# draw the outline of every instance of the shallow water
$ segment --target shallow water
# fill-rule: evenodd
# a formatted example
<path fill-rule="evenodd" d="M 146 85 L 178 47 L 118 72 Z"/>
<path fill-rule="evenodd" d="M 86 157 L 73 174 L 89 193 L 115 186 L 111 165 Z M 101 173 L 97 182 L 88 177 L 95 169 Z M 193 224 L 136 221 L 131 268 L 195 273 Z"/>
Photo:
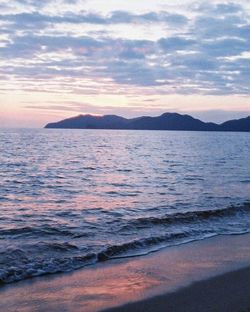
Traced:
<path fill-rule="evenodd" d="M 0 282 L 6 283 L 42 274 L 68 271 L 111 258 L 143 254 L 165 247 L 220 234 L 236 234 L 250 232 L 250 138 L 248 133 L 238 133 L 150 131 L 56 130 L 26 130 L 0 130 Z"/>

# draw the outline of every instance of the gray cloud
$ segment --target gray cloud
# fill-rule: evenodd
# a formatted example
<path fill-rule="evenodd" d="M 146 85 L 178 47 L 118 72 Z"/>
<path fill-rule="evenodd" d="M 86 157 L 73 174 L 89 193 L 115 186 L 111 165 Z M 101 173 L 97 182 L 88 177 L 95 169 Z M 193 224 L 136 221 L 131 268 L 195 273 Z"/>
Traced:
<path fill-rule="evenodd" d="M 215 40 L 207 42 L 206 42 L 202 44 L 200 50 L 204 55 L 208 55 L 214 57 L 232 56 L 241 54 L 242 52 L 250 50 L 250 41 L 247 41 L 241 38 L 227 38 L 223 39 Z"/>
<path fill-rule="evenodd" d="M 91 24 L 103 25 L 122 24 L 145 23 L 153 22 L 156 23 L 162 22 L 171 25 L 180 26 L 185 24 L 189 21 L 185 16 L 178 14 L 173 14 L 166 12 L 154 13 L 156 12 L 151 12 L 144 14 L 133 14 L 129 12 L 123 11 L 113 11 L 109 16 L 104 16 L 99 14 L 86 12 L 82 12 L 81 14 L 69 12 L 63 15 L 64 16 L 54 15 L 54 16 L 42 14 L 37 11 L 36 12 L 32 12 L 12 14 L 4 14 L 0 15 L 0 20 L 5 21 L 12 22 L 15 27 L 19 26 L 18 27 L 23 29 L 31 27 L 34 28 L 39 26 L 42 27 L 46 27 L 46 25 L 53 24 L 67 23 L 76 24 L 84 24 L 82 23 Z"/>
<path fill-rule="evenodd" d="M 14 0 L 13 2 L 18 5 L 31 6 L 39 9 L 47 6 L 47 5 L 56 2 L 53 0 L 44 0 L 40 1 L 34 0 Z M 60 0 L 61 4 L 75 4 L 79 1 L 77 0 Z"/>
<path fill-rule="evenodd" d="M 229 15 L 233 15 L 239 13 L 243 11 L 243 9 L 241 5 L 235 2 L 219 3 L 215 4 L 215 5 L 208 2 L 203 3 L 199 4 L 197 8 L 200 11 L 207 12 L 205 13 L 222 16 Z"/>
<path fill-rule="evenodd" d="M 119 58 L 124 59 L 144 59 L 145 57 L 146 56 L 142 53 L 132 49 L 128 48 L 129 49 L 124 49 L 124 51 L 123 51 L 119 54 Z"/>
<path fill-rule="evenodd" d="M 120 11 L 116 11 L 111 14 L 111 15 L 108 20 L 108 23 L 123 23 L 144 22 L 164 22 L 171 25 L 177 25 L 179 26 L 184 25 L 188 22 L 188 18 L 183 15 L 179 14 L 173 14 L 166 12 L 163 11 L 158 13 L 154 12 L 151 12 L 143 14 L 137 14 L 139 15 L 129 13 L 129 12 Z"/>
<path fill-rule="evenodd" d="M 185 50 L 188 48 L 192 48 L 190 47 L 196 43 L 196 41 L 195 40 L 185 39 L 187 38 L 174 37 L 170 37 L 168 38 L 164 38 L 160 39 L 158 43 L 159 43 L 160 47 L 166 52 L 170 52 L 178 50 Z"/>
<path fill-rule="evenodd" d="M 231 94 L 250 94 L 249 86 L 250 82 L 250 59 L 242 58 L 243 52 L 250 52 L 250 28 L 249 17 L 242 7 L 235 2 L 212 5 L 212 4 L 200 6 L 196 17 L 192 21 L 183 15 L 164 12 L 150 12 L 143 14 L 135 14 L 123 11 L 116 11 L 107 16 L 89 12 L 68 13 L 61 16 L 48 16 L 38 12 L 1 15 L 0 20 L 10 23 L 0 31 L 10 36 L 9 40 L 4 40 L 5 46 L 0 47 L 0 56 L 4 60 L 9 59 L 8 64 L 1 66 L 0 71 L 1 75 L 10 75 L 35 79 L 48 79 L 54 76 L 97 79 L 101 77 L 111 79 L 121 85 L 131 85 L 151 88 L 166 85 L 166 93 L 175 92 L 182 94 L 189 94 L 193 93 L 218 95 Z M 135 25 L 139 23 L 165 23 L 174 28 L 174 32 L 166 32 L 166 36 L 158 40 L 130 40 L 121 38 L 115 39 L 104 30 L 106 25 L 126 24 Z M 103 25 L 104 29 L 99 36 L 74 36 L 64 32 L 57 32 L 48 34 L 44 27 L 58 23 L 67 23 L 76 24 L 83 23 Z M 49 59 L 49 56 L 40 56 L 50 52 L 63 54 L 57 58 Z M 29 5 L 35 2 L 31 0 L 20 1 Z M 30 64 L 21 60 L 33 60 Z M 67 58 L 67 53 L 71 54 L 71 58 Z M 44 29 L 40 34 L 40 27 Z M 17 28 L 22 34 L 16 32 Z"/>
<path fill-rule="evenodd" d="M 14 42 L 10 42 L 6 47 L 0 48 L 0 55 L 7 57 L 26 57 L 34 55 L 37 53 L 42 51 L 42 47 L 46 47 L 46 51 L 49 52 L 64 50 L 71 48 L 75 50 L 75 53 L 78 53 L 82 55 L 90 55 L 94 50 L 99 48 L 103 48 L 104 42 L 94 39 L 90 37 L 82 37 L 58 36 L 46 36 L 24 35 L 26 36 L 18 37 L 14 38 Z"/>

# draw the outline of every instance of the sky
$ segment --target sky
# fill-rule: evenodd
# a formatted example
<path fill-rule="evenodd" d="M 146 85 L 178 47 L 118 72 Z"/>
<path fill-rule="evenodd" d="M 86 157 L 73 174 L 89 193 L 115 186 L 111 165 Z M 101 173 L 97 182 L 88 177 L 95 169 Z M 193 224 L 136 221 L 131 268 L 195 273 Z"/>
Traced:
<path fill-rule="evenodd" d="M 41 127 L 50 122 L 81 114 L 116 114 L 126 117 L 134 117 L 144 115 L 156 116 L 166 112 L 176 112 L 192 115 L 205 121 L 222 122 L 229 119 L 250 116 L 250 0 L 231 1 L 215 0 L 206 1 L 180 0 L 47 0 L 0 0 L 0 127 Z"/>

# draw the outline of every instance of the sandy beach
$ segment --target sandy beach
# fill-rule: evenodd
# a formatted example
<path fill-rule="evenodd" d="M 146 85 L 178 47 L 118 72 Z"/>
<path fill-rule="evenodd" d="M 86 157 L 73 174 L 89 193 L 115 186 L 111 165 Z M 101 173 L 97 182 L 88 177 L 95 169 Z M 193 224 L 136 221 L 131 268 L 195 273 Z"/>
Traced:
<path fill-rule="evenodd" d="M 24 312 L 33 311 L 77 311 L 91 312 L 109 309 L 108 311 L 188 311 L 218 311 L 243 312 L 250 307 L 250 270 L 249 266 L 250 254 L 250 234 L 233 236 L 218 236 L 201 241 L 191 242 L 187 244 L 164 249 L 146 256 L 110 261 L 65 274 L 50 275 L 3 286 L 0 289 L 1 312 L 20 311 Z"/>
<path fill-rule="evenodd" d="M 165 311 L 174 312 L 223 312 L 246 312 L 250 311 L 250 267 L 224 274 L 204 281 L 198 282 L 172 293 L 155 297 L 138 302 L 111 309 L 105 310 L 105 312 L 131 312 L 135 311 L 140 312 L 167 312 Z"/>

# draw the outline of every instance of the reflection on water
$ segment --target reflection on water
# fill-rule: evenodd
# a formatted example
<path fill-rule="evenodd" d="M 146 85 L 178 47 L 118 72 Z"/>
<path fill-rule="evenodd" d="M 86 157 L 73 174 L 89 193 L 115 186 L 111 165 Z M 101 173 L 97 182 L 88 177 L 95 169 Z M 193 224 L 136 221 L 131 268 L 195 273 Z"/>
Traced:
<path fill-rule="evenodd" d="M 4 312 L 14 312 L 17 306 L 23 312 L 43 311 L 66 312 L 94 312 L 106 308 L 119 305 L 172 291 L 178 288 L 200 280 L 249 265 L 250 243 L 250 235 L 239 236 L 218 237 L 201 242 L 170 248 L 166 251 L 154 253 L 147 257 L 137 257 L 127 261 L 117 260 L 80 270 L 73 273 L 44 278 L 32 281 L 25 281 L 3 288 L 1 294 L 1 306 Z"/>
<path fill-rule="evenodd" d="M 249 231 L 250 225 L 249 221 L 250 161 L 249 157 L 250 143 L 248 133 L 222 133 L 137 131 L 56 130 L 0 130 L 0 241 L 0 260 L 2 264 L 0 272 L 0 281 L 9 282 L 42 274 L 68 271 L 104 260 L 112 258 L 146 253 L 159 248 L 219 234 L 241 233 Z"/>

